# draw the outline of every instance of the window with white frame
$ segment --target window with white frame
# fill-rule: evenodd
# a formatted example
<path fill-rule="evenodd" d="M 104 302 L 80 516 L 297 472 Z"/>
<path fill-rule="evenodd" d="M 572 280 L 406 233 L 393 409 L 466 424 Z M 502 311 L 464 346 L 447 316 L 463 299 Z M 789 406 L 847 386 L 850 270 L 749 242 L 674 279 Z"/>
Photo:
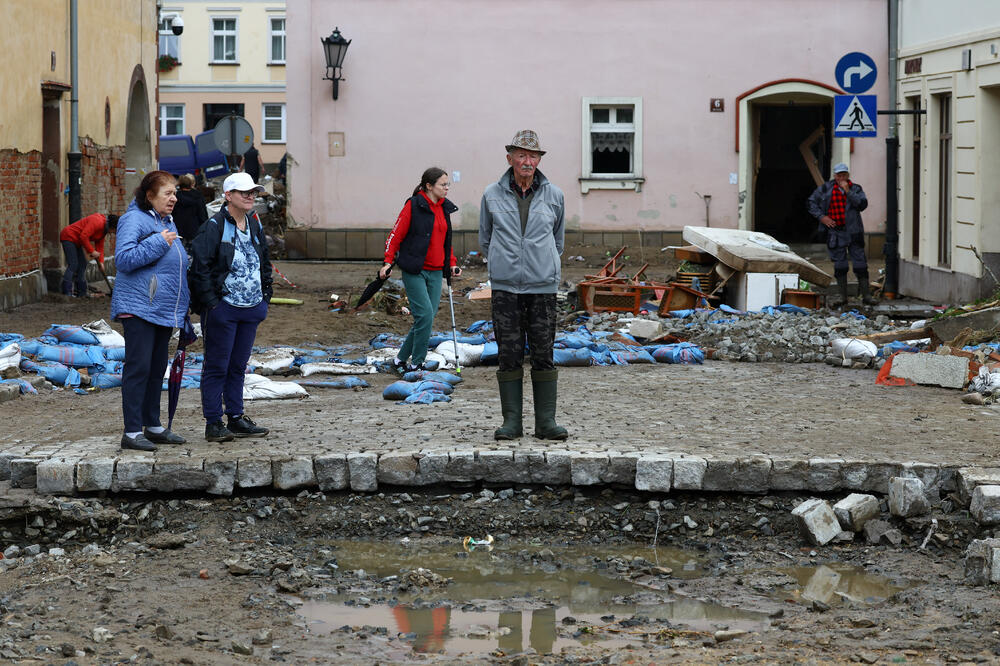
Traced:
<path fill-rule="evenodd" d="M 158 56 L 169 55 L 180 61 L 180 36 L 173 33 L 170 19 L 162 19 L 159 21 L 158 34 Z"/>
<path fill-rule="evenodd" d="M 237 18 L 212 18 L 212 63 L 237 63 Z"/>
<path fill-rule="evenodd" d="M 642 161 L 642 98 L 631 98 L 588 97 L 583 99 L 582 110 L 583 118 L 581 191 L 585 193 L 592 189 L 632 189 L 639 191 L 643 182 Z"/>
<path fill-rule="evenodd" d="M 185 109 L 183 104 L 159 104 L 160 113 L 159 116 L 160 136 L 171 135 L 180 135 L 185 134 Z"/>
<path fill-rule="evenodd" d="M 286 143 L 286 105 L 283 103 L 268 103 L 263 105 L 263 119 L 262 121 L 263 131 L 262 143 Z"/>
<path fill-rule="evenodd" d="M 285 63 L 285 48 L 286 42 L 285 21 L 285 17 L 272 17 L 269 19 L 270 27 L 269 62 L 274 63 Z"/>

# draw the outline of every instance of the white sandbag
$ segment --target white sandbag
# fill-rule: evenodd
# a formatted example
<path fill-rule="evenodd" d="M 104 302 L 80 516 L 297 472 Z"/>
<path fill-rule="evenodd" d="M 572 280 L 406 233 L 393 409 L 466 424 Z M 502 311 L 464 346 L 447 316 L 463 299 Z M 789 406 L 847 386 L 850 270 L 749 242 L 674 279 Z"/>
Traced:
<path fill-rule="evenodd" d="M 459 342 L 457 344 L 458 356 L 461 366 L 468 367 L 480 365 L 483 352 L 485 345 L 477 345 Z M 448 340 L 439 344 L 433 352 L 445 359 L 449 367 L 455 367 L 455 350 L 456 346 L 453 341 Z"/>
<path fill-rule="evenodd" d="M 319 362 L 317 363 L 307 363 L 300 366 L 302 376 L 307 376 L 315 374 L 356 375 L 363 374 L 372 374 L 377 373 L 377 368 L 371 365 L 359 365 L 346 363 L 328 362 Z"/>
<path fill-rule="evenodd" d="M 18 368 L 21 360 L 21 352 L 19 344 L 15 343 L 11 343 L 0 349 L 0 372 L 11 367 Z"/>
<path fill-rule="evenodd" d="M 264 376 L 253 374 L 247 374 L 244 379 L 243 400 L 266 399 L 280 399 L 308 397 L 307 391 L 297 383 L 288 381 L 276 381 Z"/>
<path fill-rule="evenodd" d="M 249 365 L 262 368 L 266 368 L 272 371 L 284 370 L 291 367 L 295 359 L 294 348 L 279 347 L 278 348 L 268 349 L 262 351 L 251 355 L 249 361 Z"/>
<path fill-rule="evenodd" d="M 832 353 L 846 359 L 856 360 L 866 358 L 874 358 L 877 354 L 877 348 L 875 344 L 869 341 L 852 338 L 841 338 L 831 341 Z"/>
<path fill-rule="evenodd" d="M 385 362 L 390 361 L 397 356 L 400 348 L 384 347 L 379 349 L 373 349 L 366 354 L 366 363 L 369 365 L 373 365 L 379 362 Z"/>
<path fill-rule="evenodd" d="M 125 346 L 125 340 L 123 336 L 112 328 L 104 319 L 81 325 L 81 328 L 93 334 L 98 339 L 99 343 L 102 347 L 121 347 Z"/>

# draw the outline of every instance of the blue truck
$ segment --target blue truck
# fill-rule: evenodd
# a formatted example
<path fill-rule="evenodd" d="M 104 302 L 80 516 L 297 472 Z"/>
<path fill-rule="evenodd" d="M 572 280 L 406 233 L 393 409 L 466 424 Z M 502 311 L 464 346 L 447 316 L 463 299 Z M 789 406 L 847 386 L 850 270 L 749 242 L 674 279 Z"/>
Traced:
<path fill-rule="evenodd" d="M 189 135 L 164 135 L 159 137 L 159 168 L 176 176 L 191 172 L 198 180 L 229 174 L 229 166 L 225 156 L 216 146 L 214 138 L 214 129 L 200 134 L 193 138 Z"/>

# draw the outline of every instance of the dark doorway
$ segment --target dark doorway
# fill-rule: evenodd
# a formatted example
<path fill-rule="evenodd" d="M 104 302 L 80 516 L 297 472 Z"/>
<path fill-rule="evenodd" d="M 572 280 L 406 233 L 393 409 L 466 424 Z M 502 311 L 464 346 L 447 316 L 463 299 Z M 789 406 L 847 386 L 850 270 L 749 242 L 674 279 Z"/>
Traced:
<path fill-rule="evenodd" d="M 60 193 L 60 182 L 62 171 L 60 145 L 60 98 L 55 96 L 51 97 L 46 96 L 43 100 L 41 171 L 41 202 L 42 264 L 44 268 L 59 268 L 62 256 L 59 238 L 61 229 L 60 214 L 60 207 L 62 200 Z"/>
<path fill-rule="evenodd" d="M 217 123 L 223 118 L 231 115 L 244 116 L 244 104 L 204 104 L 204 131 L 208 131 L 214 129 Z"/>
<path fill-rule="evenodd" d="M 769 234 L 782 242 L 791 243 L 815 242 L 817 223 L 806 211 L 806 201 L 817 185 L 816 178 L 824 180 L 828 177 L 830 166 L 831 132 L 831 105 L 788 105 L 756 106 L 758 134 L 753 223 L 754 230 Z"/>

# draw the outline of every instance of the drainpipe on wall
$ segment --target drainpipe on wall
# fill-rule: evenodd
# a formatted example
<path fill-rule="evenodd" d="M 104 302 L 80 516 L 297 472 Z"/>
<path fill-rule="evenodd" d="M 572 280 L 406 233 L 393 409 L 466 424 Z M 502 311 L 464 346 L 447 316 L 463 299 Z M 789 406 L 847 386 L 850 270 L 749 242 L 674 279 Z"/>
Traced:
<path fill-rule="evenodd" d="M 886 190 L 887 202 L 886 235 L 883 251 L 885 255 L 885 279 L 883 289 L 883 295 L 888 298 L 895 298 L 898 293 L 899 260 L 898 247 L 899 230 L 898 225 L 898 170 L 899 140 L 897 134 L 897 116 L 890 113 L 886 143 Z M 888 0 L 888 84 L 889 112 L 896 111 L 897 98 L 898 58 L 898 0 Z"/>
<path fill-rule="evenodd" d="M 69 220 L 70 224 L 82 218 L 81 203 L 82 156 L 79 151 L 78 118 L 79 85 L 78 76 L 78 0 L 70 0 L 70 34 L 71 38 L 70 51 L 71 75 L 71 129 L 70 150 L 68 154 L 69 204 Z"/>

